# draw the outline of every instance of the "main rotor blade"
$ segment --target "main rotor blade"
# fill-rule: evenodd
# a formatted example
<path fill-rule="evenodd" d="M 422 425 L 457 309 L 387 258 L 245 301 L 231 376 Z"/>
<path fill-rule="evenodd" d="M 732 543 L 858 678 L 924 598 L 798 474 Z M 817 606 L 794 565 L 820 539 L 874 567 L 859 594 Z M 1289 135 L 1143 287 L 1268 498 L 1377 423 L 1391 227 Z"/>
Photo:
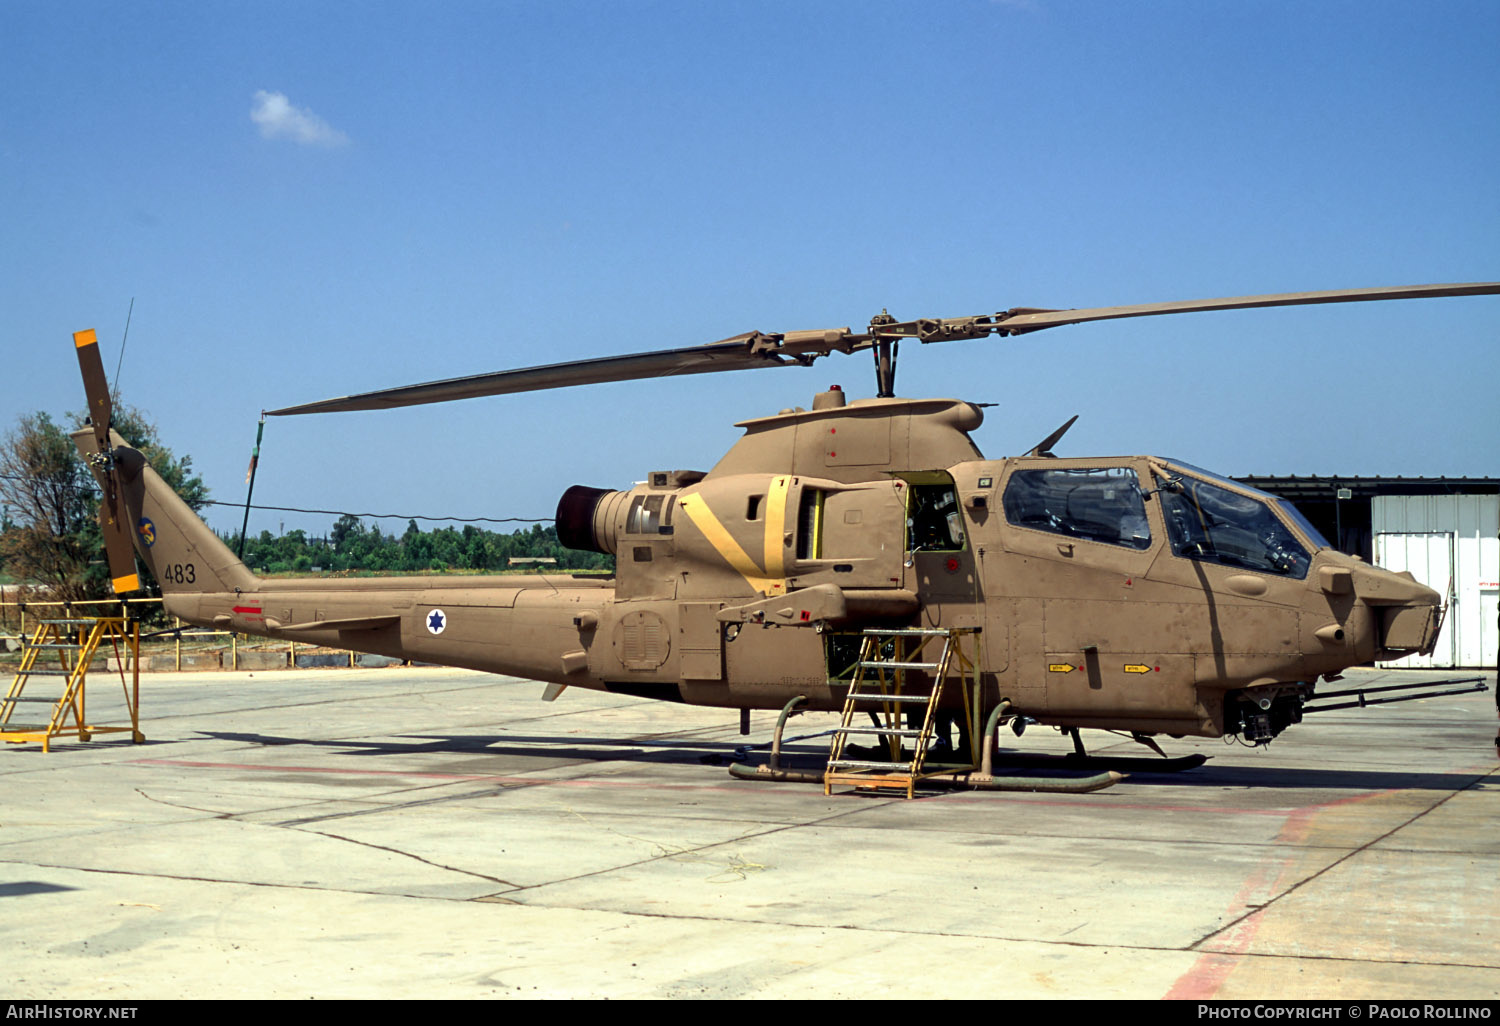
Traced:
<path fill-rule="evenodd" d="M 757 348 L 756 341 L 763 339 L 774 346 L 774 338 L 751 333 L 720 342 L 676 349 L 598 358 L 455 378 L 370 392 L 267 411 L 270 416 L 383 409 L 477 397 L 608 382 L 799 364 L 794 360 L 788 360 L 768 348 Z"/>
<path fill-rule="evenodd" d="M 871 322 L 867 333 L 853 334 L 848 328 L 768 334 L 753 332 L 705 345 L 584 360 L 476 375 L 370 392 L 268 411 L 273 416 L 382 409 L 578 385 L 776 366 L 805 366 L 833 352 L 854 353 L 904 338 L 915 338 L 925 343 L 1021 334 L 1057 326 L 1103 320 L 1181 313 L 1333 303 L 1500 294 L 1500 283 L 1490 282 L 1333 290 L 1064 310 L 1015 308 L 991 315 L 900 321 L 883 314 Z"/>
<path fill-rule="evenodd" d="M 1003 334 L 1017 334 L 1055 326 L 1093 321 L 1180 313 L 1353 302 L 1500 294 L 1500 283 L 1475 283 L 1333 290 L 1158 303 L 1070 310 L 1018 310 L 997 316 L 996 329 Z"/>

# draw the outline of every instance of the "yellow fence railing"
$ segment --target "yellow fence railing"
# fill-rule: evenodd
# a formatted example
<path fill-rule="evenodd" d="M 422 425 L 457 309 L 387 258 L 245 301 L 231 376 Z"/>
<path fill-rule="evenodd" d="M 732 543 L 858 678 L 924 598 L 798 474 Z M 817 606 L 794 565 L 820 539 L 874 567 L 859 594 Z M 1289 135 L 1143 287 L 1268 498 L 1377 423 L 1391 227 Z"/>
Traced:
<path fill-rule="evenodd" d="M 123 617 L 133 620 L 144 620 L 156 612 L 152 607 L 161 607 L 161 598 L 115 599 L 65 602 L 57 600 L 8 599 L 0 602 L 0 655 L 19 649 L 20 639 L 42 619 L 77 616 L 92 617 Z M 187 647 L 188 669 L 201 669 L 192 656 L 206 647 L 199 642 L 206 642 L 210 651 L 215 638 L 226 639 L 219 649 L 225 658 L 221 669 L 240 670 L 242 655 L 242 636 L 233 632 L 192 627 L 172 616 L 169 624 L 156 629 L 147 627 L 142 635 L 139 659 L 143 670 L 183 670 L 185 642 Z M 297 668 L 298 642 L 285 642 L 289 654 L 284 668 Z M 170 652 L 173 656 L 170 667 L 161 665 L 164 661 L 153 658 Z M 356 667 L 357 653 L 349 651 L 346 665 Z M 6 674 L 6 665 L 0 661 L 0 674 Z M 262 663 L 245 668 L 268 669 Z M 271 641 L 279 647 L 282 643 Z"/>

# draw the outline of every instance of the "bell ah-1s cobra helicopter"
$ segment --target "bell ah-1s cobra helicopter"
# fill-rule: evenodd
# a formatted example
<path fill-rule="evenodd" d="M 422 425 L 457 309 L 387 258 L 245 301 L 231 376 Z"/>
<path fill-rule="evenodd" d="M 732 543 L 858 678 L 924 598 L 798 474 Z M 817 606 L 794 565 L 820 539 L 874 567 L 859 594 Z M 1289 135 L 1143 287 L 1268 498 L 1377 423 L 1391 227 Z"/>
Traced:
<path fill-rule="evenodd" d="M 741 711 L 783 709 L 769 766 L 736 768 L 741 775 L 906 788 L 929 774 L 978 785 L 1046 788 L 1034 778 L 995 778 L 989 765 L 998 723 L 1051 725 L 1069 733 L 1082 760 L 1081 727 L 1121 732 L 1160 752 L 1153 735 L 1228 737 L 1263 745 L 1300 719 L 1318 684 L 1357 664 L 1432 650 L 1444 615 L 1441 596 L 1406 573 L 1391 573 L 1334 550 L 1289 503 L 1187 464 L 1157 457 L 1057 458 L 1050 451 L 1071 421 L 1023 456 L 986 460 L 969 437 L 984 414 L 968 401 L 895 398 L 894 374 L 899 341 L 935 342 L 1015 335 L 1087 321 L 1199 311 L 1498 294 L 1500 283 L 1328 291 L 1074 310 L 1013 309 L 988 316 L 900 321 L 882 312 L 866 328 L 745 334 L 704 345 L 521 369 L 383 390 L 269 411 L 273 415 L 367 410 L 603 382 L 768 367 L 805 366 L 834 353 L 873 352 L 878 396 L 850 401 L 835 387 L 801 408 L 741 422 L 744 434 L 710 471 L 654 471 L 628 491 L 573 486 L 560 498 L 555 523 L 565 546 L 615 555 L 613 578 L 562 575 L 279 580 L 256 577 L 110 427 L 110 399 L 93 331 L 75 335 L 92 422 L 73 436 L 101 486 L 107 554 L 117 593 L 138 587 L 131 547 L 161 584 L 166 611 L 194 625 L 537 679 L 554 699 L 567 685 Z M 798 710 L 844 711 L 824 772 L 782 770 L 776 759 L 786 715 Z M 959 726 L 957 752 L 930 756 L 933 737 Z M 1052 788 L 1074 790 L 1112 783 L 1114 773 Z"/>

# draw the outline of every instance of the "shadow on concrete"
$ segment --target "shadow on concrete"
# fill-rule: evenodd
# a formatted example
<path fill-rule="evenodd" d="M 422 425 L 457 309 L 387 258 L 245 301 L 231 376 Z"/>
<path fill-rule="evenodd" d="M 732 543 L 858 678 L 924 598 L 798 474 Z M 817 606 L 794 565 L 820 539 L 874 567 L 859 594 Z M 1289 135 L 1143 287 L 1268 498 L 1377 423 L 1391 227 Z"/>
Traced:
<path fill-rule="evenodd" d="M 7 883 L 0 883 L 0 897 L 14 897 L 76 890 L 78 888 L 38 881 L 16 881 Z"/>
<path fill-rule="evenodd" d="M 1215 766 L 1211 764 L 1185 774 L 1161 774 L 1137 773 L 1128 782 L 1146 785 L 1176 783 L 1199 787 L 1245 787 L 1291 789 L 1343 789 L 1357 791 L 1422 790 L 1451 792 L 1467 789 L 1500 771 L 1500 767 L 1484 772 L 1423 772 L 1419 771 L 1310 769 L 1269 766 L 1259 767 Z"/>
<path fill-rule="evenodd" d="M 738 744 L 684 738 L 666 740 L 569 736 L 565 741 L 549 736 L 487 735 L 416 735 L 409 741 L 310 740 L 249 733 L 200 731 L 201 736 L 238 743 L 334 750 L 345 756 L 374 756 L 449 754 L 539 759 L 554 765 L 559 760 L 581 763 L 623 761 L 681 765 L 726 764 L 735 760 Z"/>
<path fill-rule="evenodd" d="M 678 737 L 664 738 L 557 737 L 521 735 L 417 735 L 408 740 L 313 740 L 241 732 L 200 732 L 203 736 L 234 743 L 318 749 L 356 757 L 441 755 L 446 754 L 544 761 L 547 765 L 627 762 L 648 764 L 724 766 L 736 761 L 765 762 L 765 752 L 758 747 L 746 757 L 743 744 Z M 1153 773 L 1148 769 L 1133 769 L 1120 786 L 1176 786 L 1368 791 L 1413 790 L 1452 792 L 1467 789 L 1500 772 L 1500 765 L 1487 772 L 1433 772 L 1390 770 L 1352 770 L 1216 765 L 1212 762 L 1184 772 Z M 995 773 L 1006 776 L 1067 778 L 1096 772 L 1060 763 L 1054 767 L 1007 767 L 1002 752 L 996 761 Z M 821 770 L 827 755 L 826 746 L 784 745 L 781 763 L 788 768 Z"/>

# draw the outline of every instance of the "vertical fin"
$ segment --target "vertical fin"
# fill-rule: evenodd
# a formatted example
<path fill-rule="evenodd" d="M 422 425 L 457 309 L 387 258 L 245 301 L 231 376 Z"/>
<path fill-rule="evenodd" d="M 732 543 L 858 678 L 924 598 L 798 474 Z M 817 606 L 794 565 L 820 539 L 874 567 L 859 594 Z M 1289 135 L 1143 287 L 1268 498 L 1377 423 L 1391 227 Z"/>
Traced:
<path fill-rule="evenodd" d="M 99 449 L 93 429 L 75 431 L 72 438 L 102 488 L 113 487 L 122 500 L 124 527 L 131 532 L 138 555 L 158 581 L 165 595 L 258 590 L 261 583 L 157 473 L 139 451 L 128 446 L 118 433 L 109 433 L 114 456 L 111 467 L 88 460 Z"/>

